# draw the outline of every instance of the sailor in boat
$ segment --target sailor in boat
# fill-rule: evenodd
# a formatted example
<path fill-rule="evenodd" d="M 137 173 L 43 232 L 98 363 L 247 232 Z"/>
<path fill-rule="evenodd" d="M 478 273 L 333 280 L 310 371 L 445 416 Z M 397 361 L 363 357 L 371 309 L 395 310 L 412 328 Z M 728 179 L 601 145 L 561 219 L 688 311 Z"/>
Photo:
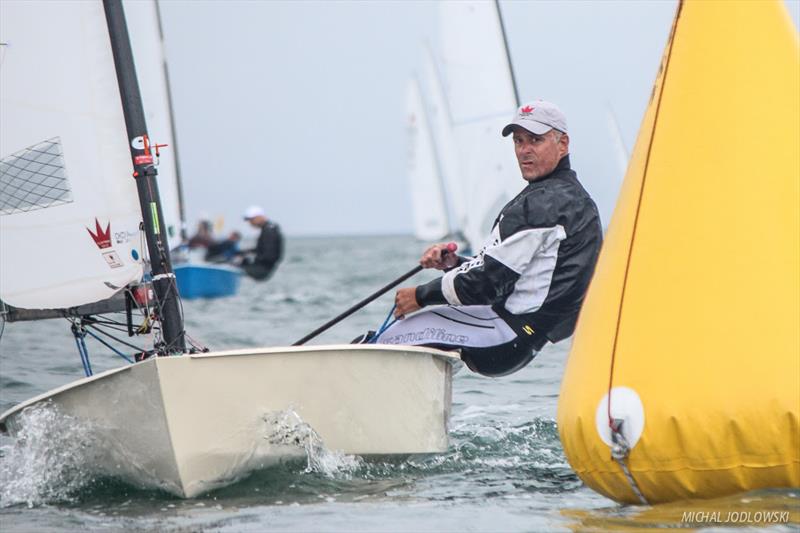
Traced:
<path fill-rule="evenodd" d="M 197 229 L 194 235 L 189 240 L 187 244 L 190 249 L 202 248 L 206 248 L 214 242 L 212 224 L 210 220 L 205 219 L 201 219 L 198 223 Z"/>
<path fill-rule="evenodd" d="M 242 236 L 240 232 L 234 230 L 224 239 L 214 242 L 208 246 L 205 258 L 206 262 L 218 263 L 222 263 L 231 261 L 239 255 L 239 247 Z"/>
<path fill-rule="evenodd" d="M 244 256 L 240 265 L 248 276 L 258 281 L 263 281 L 270 277 L 283 255 L 283 237 L 278 225 L 267 219 L 264 210 L 258 206 L 249 206 L 242 217 L 252 226 L 261 230 L 255 248 L 239 252 Z"/>
<path fill-rule="evenodd" d="M 490 236 L 478 254 L 468 258 L 445 252 L 447 244 L 436 244 L 424 251 L 420 265 L 445 271 L 443 276 L 423 285 L 398 289 L 396 295 L 395 318 L 402 319 L 385 329 L 373 343 L 424 345 L 449 350 L 460 349 L 462 358 L 472 371 L 491 376 L 500 376 L 515 372 L 529 363 L 547 342 L 559 342 L 572 334 L 601 247 L 602 231 L 597 207 L 570 167 L 566 117 L 555 104 L 540 100 L 519 107 L 511 123 L 502 130 L 502 136 L 513 135 L 514 147 L 522 176 L 529 184 L 503 208 L 495 220 Z"/>

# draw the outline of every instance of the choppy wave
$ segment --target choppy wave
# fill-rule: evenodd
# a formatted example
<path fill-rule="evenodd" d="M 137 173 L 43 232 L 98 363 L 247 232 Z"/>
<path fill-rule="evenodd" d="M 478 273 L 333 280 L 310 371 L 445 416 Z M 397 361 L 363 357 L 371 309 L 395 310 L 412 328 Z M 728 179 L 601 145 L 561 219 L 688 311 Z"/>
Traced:
<path fill-rule="evenodd" d="M 459 419 L 452 430 L 450 450 L 442 454 L 363 458 L 328 449 L 319 435 L 292 410 L 266 414 L 266 438 L 271 445 L 293 446 L 303 451 L 301 460 L 290 460 L 251 474 L 232 486 L 214 490 L 215 497 L 271 497 L 276 500 L 313 501 L 318 498 L 353 500 L 392 497 L 433 500 L 485 498 L 521 491 L 562 492 L 578 488 L 581 483 L 568 467 L 560 449 L 554 420 L 540 419 L 517 425 L 503 423 L 487 424 L 469 416 Z M 0 449 L 0 507 L 24 504 L 30 506 L 61 502 L 70 503 L 92 501 L 98 497 L 109 498 L 127 496 L 151 497 L 154 493 L 168 499 L 173 497 L 159 491 L 143 490 L 136 484 L 109 477 L 99 469 L 98 444 L 90 431 L 51 405 L 28 408 L 20 417 L 16 436 Z"/>
<path fill-rule="evenodd" d="M 314 429 L 308 424 L 292 409 L 269 414 L 265 419 L 270 430 L 266 438 L 271 444 L 300 446 L 305 452 L 306 462 L 305 473 L 317 473 L 331 478 L 350 477 L 364 461 L 357 456 L 345 454 L 327 449 L 322 439 Z"/>
<path fill-rule="evenodd" d="M 97 446 L 89 430 L 61 412 L 53 404 L 41 404 L 25 409 L 15 421 L 16 433 L 10 444 L 0 446 L 0 508 L 23 504 L 30 507 L 44 503 L 73 501 L 78 491 L 92 482 L 98 473 L 91 469 L 96 462 Z"/>

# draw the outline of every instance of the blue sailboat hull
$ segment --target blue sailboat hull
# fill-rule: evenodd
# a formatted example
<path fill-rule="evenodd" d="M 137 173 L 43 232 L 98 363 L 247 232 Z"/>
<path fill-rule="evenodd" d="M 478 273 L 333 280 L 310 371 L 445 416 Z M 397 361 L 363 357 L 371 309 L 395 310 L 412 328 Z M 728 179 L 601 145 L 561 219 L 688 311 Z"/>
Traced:
<path fill-rule="evenodd" d="M 214 298 L 232 296 L 237 293 L 241 280 L 242 273 L 241 269 L 225 265 L 206 264 L 202 265 L 194 264 L 175 265 L 174 270 L 180 295 L 184 299 L 207 298 Z"/>

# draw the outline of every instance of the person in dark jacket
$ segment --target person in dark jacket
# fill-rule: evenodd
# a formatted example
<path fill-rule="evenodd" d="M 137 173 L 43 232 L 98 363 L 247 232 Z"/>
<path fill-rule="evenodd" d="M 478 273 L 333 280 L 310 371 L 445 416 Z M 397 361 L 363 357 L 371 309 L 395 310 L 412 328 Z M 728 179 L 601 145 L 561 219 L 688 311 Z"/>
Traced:
<path fill-rule="evenodd" d="M 283 252 L 283 237 L 278 225 L 268 220 L 262 208 L 258 206 L 251 206 L 244 212 L 244 220 L 254 227 L 261 229 L 255 248 L 241 252 L 244 257 L 240 265 L 247 275 L 258 281 L 262 281 L 269 278 L 282 258 Z"/>
<path fill-rule="evenodd" d="M 527 365 L 548 341 L 555 343 L 572 335 L 602 242 L 602 229 L 596 205 L 580 183 L 570 165 L 566 118 L 556 105 L 540 100 L 519 107 L 513 120 L 502 131 L 503 136 L 512 135 L 518 163 L 527 186 L 501 210 L 495 221 L 488 240 L 478 254 L 469 259 L 447 252 L 447 244 L 433 245 L 425 251 L 420 261 L 421 266 L 446 271 L 443 276 L 423 285 L 398 289 L 395 300 L 397 321 L 376 339 L 376 343 L 425 345 L 449 350 L 460 349 L 462 358 L 471 370 L 489 376 L 507 375 Z"/>

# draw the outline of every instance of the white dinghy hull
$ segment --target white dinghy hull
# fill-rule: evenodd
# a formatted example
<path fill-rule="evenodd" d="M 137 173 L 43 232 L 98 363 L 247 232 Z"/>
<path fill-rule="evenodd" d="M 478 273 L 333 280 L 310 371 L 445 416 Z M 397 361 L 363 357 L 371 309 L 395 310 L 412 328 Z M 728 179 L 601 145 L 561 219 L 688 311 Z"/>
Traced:
<path fill-rule="evenodd" d="M 291 457 L 304 456 L 306 443 L 296 435 L 287 439 L 286 424 L 300 424 L 320 439 L 327 450 L 362 456 L 445 452 L 449 444 L 447 426 L 450 413 L 452 376 L 459 359 L 455 354 L 426 348 L 366 345 L 321 346 L 241 350 L 155 358 L 86 378 L 31 399 L 0 415 L 0 425 L 13 434 L 19 429 L 26 408 L 49 405 L 74 422 L 85 426 L 102 450 L 102 472 L 113 473 L 146 487 L 156 487 L 183 497 L 192 497 L 235 481 L 249 472 Z"/>

